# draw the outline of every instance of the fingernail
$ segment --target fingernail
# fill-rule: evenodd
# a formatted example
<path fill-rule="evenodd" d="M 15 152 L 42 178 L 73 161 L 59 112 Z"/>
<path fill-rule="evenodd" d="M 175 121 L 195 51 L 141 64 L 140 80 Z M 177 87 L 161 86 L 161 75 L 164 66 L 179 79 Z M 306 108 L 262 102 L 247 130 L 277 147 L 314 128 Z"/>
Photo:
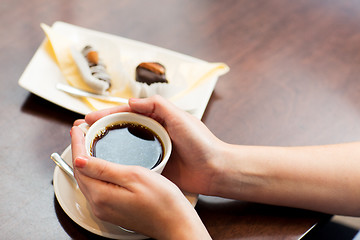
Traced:
<path fill-rule="evenodd" d="M 75 167 L 78 168 L 84 168 L 87 164 L 88 160 L 86 158 L 82 157 L 77 157 L 74 162 Z"/>

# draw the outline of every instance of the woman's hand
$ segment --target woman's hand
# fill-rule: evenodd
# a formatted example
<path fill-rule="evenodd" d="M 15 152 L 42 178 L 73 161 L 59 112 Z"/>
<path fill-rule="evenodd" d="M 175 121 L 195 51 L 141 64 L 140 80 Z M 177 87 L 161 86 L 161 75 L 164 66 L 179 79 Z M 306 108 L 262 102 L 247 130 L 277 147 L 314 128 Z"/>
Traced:
<path fill-rule="evenodd" d="M 72 141 L 72 151 L 73 163 L 75 170 L 75 176 L 79 186 L 89 203 L 95 216 L 101 219 L 158 239 L 173 239 L 175 235 L 179 239 L 211 239 L 195 210 L 176 185 L 171 182 L 161 175 L 144 168 L 135 166 L 127 166 L 116 164 L 100 159 L 87 156 L 85 148 L 83 132 L 78 127 L 74 126 L 71 131 Z"/>

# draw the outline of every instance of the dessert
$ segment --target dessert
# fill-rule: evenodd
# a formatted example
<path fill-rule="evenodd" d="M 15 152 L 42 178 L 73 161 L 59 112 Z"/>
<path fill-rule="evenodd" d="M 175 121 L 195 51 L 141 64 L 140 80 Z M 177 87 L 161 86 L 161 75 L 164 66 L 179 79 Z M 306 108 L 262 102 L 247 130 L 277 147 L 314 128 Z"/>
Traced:
<path fill-rule="evenodd" d="M 110 88 L 111 84 L 111 78 L 107 72 L 106 67 L 99 56 L 99 53 L 91 46 L 88 45 L 83 48 L 81 52 L 71 48 L 73 58 L 84 81 L 94 92 L 100 94 L 104 94 Z"/>
<path fill-rule="evenodd" d="M 139 64 L 136 69 L 136 81 L 138 82 L 145 83 L 148 85 L 150 85 L 154 83 L 168 83 L 168 80 L 166 79 L 165 72 L 165 68 L 162 64 L 155 62 L 144 62 L 140 64 Z"/>

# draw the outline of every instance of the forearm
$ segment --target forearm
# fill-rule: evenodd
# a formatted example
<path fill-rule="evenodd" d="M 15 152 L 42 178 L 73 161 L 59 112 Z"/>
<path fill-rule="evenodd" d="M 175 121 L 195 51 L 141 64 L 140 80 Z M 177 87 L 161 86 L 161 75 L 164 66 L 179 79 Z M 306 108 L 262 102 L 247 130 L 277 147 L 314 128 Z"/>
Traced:
<path fill-rule="evenodd" d="M 360 180 L 359 174 L 360 168 L 360 143 L 343 144 L 324 146 L 300 147 L 268 147 L 224 145 L 221 165 L 216 167 L 221 170 L 214 178 L 211 194 L 224 197 L 270 204 L 302 208 L 335 214 L 354 215 L 360 216 L 360 190 L 359 186 Z"/>

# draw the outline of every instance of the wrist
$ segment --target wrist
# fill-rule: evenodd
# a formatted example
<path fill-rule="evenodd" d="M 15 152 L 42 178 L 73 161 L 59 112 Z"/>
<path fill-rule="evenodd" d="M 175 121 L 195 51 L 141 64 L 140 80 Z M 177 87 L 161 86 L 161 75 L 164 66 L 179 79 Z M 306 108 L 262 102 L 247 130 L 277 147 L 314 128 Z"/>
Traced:
<path fill-rule="evenodd" d="M 197 239 L 210 240 L 212 239 L 208 232 L 206 228 L 201 221 L 202 220 L 196 221 L 192 218 L 191 221 L 181 223 L 176 231 L 174 231 L 172 235 L 169 239 L 170 240 L 190 240 Z"/>
<path fill-rule="evenodd" d="M 213 167 L 214 171 L 211 187 L 209 195 L 222 197 L 236 199 L 241 199 L 245 197 L 250 187 L 257 184 L 257 176 L 256 171 L 253 167 L 248 159 L 248 148 L 242 146 L 230 144 L 224 142 L 220 146 L 218 153 L 218 157 Z M 247 159 L 245 162 L 244 159 Z"/>
<path fill-rule="evenodd" d="M 181 213 L 175 215 L 171 218 L 175 221 L 168 221 L 168 226 L 165 231 L 166 234 L 160 239 L 169 240 L 185 240 L 202 239 L 206 240 L 211 238 L 206 228 L 202 222 L 196 211 L 190 203 L 186 202 L 182 208 Z"/>
<path fill-rule="evenodd" d="M 220 142 L 220 144 L 217 144 L 214 150 L 215 153 L 209 161 L 209 169 L 211 169 L 211 179 L 209 179 L 209 189 L 203 194 L 213 196 L 220 196 L 224 189 L 228 185 L 224 185 L 229 177 L 229 169 L 231 169 L 231 165 L 229 160 L 233 158 L 232 153 L 231 145 L 224 142 Z"/>

